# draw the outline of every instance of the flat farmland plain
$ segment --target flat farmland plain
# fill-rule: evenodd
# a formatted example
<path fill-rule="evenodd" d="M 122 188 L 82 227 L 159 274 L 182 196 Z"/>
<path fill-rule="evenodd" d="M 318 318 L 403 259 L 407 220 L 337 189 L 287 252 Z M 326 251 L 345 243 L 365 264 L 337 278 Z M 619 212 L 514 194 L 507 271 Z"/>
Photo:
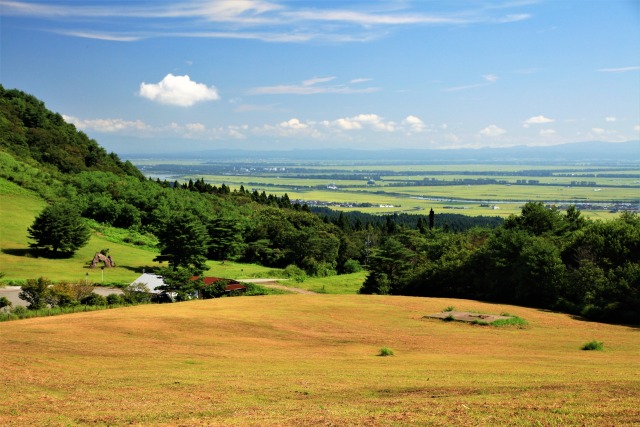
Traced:
<path fill-rule="evenodd" d="M 604 219 L 614 217 L 620 210 L 638 210 L 640 206 L 640 169 L 637 165 L 523 164 L 428 164 L 424 165 L 402 164 L 349 164 L 345 162 L 323 163 L 285 163 L 270 162 L 245 164 L 241 167 L 228 163 L 181 162 L 172 165 L 169 160 L 147 161 L 139 164 L 150 177 L 160 170 L 159 176 L 182 182 L 199 179 L 217 186 L 224 184 L 236 190 L 242 186 L 247 190 L 282 196 L 286 193 L 290 199 L 343 211 L 358 211 L 375 214 L 411 213 L 426 214 L 430 210 L 471 215 L 507 216 L 519 212 L 522 205 L 529 201 L 538 201 L 562 208 L 575 203 L 587 217 Z"/>
<path fill-rule="evenodd" d="M 142 306 L 0 323 L 0 346 L 3 355 L 0 376 L 0 426 L 134 425 L 213 426 L 338 425 L 342 426 L 471 425 L 555 426 L 602 425 L 631 426 L 639 421 L 640 377 L 640 345 L 636 328 L 580 321 L 563 314 L 465 300 L 355 295 L 283 295 L 275 296 L 228 298 L 163 305 Z M 525 329 L 490 327 L 422 318 L 426 315 L 439 312 L 451 305 L 457 310 L 515 314 L 529 321 Z M 580 346 L 594 339 L 604 342 L 605 351 L 581 351 Z M 395 356 L 377 356 L 383 346 L 393 349 Z"/>

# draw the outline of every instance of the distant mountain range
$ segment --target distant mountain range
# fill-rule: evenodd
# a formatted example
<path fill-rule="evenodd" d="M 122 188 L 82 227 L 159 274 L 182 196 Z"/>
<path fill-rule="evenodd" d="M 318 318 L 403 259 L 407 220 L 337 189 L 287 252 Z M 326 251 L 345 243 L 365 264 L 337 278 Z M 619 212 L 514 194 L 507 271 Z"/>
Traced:
<path fill-rule="evenodd" d="M 584 162 L 595 163 L 612 162 L 640 163 L 640 141 L 613 143 L 594 141 L 548 146 L 519 146 L 506 148 L 452 149 L 410 149 L 376 150 L 335 149 L 277 150 L 215 150 L 173 153 L 169 157 L 179 159 L 194 159 L 223 161 L 244 160 L 258 160 L 319 161 L 390 162 L 428 163 L 451 162 L 543 162 L 547 163 L 560 162 Z M 125 156 L 130 159 L 149 158 L 149 153 L 136 155 L 131 154 Z M 157 158 L 164 158 L 162 154 Z"/>

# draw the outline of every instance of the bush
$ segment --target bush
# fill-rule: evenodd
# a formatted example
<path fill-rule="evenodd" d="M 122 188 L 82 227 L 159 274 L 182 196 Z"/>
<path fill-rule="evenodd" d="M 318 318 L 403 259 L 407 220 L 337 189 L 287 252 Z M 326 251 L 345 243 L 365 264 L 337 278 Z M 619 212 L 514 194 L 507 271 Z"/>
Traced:
<path fill-rule="evenodd" d="M 95 293 L 91 293 L 91 294 L 85 297 L 80 300 L 81 304 L 85 305 L 96 306 L 102 306 L 107 305 L 107 299 L 103 296 Z"/>
<path fill-rule="evenodd" d="M 442 311 L 444 312 L 450 312 L 454 311 L 455 307 L 453 306 L 449 306 Z"/>
<path fill-rule="evenodd" d="M 12 308 L 11 313 L 12 314 L 16 316 L 21 317 L 27 314 L 28 312 L 27 308 L 26 308 L 23 306 L 16 306 Z"/>
<path fill-rule="evenodd" d="M 132 304 L 147 303 L 151 301 L 151 294 L 149 288 L 145 284 L 141 283 L 134 283 L 123 289 L 124 297 L 124 301 Z"/>
<path fill-rule="evenodd" d="M 300 268 L 295 265 L 291 264 L 286 267 L 283 271 L 283 275 L 287 278 L 294 279 L 298 282 L 304 282 L 307 276 L 306 272 Z"/>
<path fill-rule="evenodd" d="M 106 303 L 109 305 L 117 305 L 124 304 L 124 300 L 121 295 L 117 294 L 108 294 L 106 298 Z"/>
<path fill-rule="evenodd" d="M 0 297 L 0 309 L 1 309 L 5 307 L 11 307 L 12 305 L 12 303 L 5 297 Z"/>
<path fill-rule="evenodd" d="M 343 269 L 345 274 L 349 274 L 359 272 L 363 270 L 363 269 L 358 260 L 350 259 L 344 263 L 344 267 Z"/>
<path fill-rule="evenodd" d="M 381 347 L 379 354 L 377 355 L 383 357 L 388 356 L 392 356 L 394 355 L 394 351 L 391 349 L 387 347 L 383 347 L 382 349 Z"/>
<path fill-rule="evenodd" d="M 604 343 L 599 341 L 594 340 L 584 344 L 580 349 L 589 351 L 587 350 L 603 351 L 604 349 Z"/>

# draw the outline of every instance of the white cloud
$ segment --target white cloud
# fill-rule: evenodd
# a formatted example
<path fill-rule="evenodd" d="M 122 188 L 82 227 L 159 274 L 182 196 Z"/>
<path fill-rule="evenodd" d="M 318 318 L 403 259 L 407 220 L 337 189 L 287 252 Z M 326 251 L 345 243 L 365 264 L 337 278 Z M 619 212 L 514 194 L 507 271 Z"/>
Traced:
<path fill-rule="evenodd" d="M 605 121 L 608 122 L 616 122 L 617 120 L 617 118 L 613 116 L 609 116 L 605 118 Z"/>
<path fill-rule="evenodd" d="M 482 136 L 491 137 L 498 137 L 506 133 L 506 130 L 503 129 L 495 125 L 491 125 L 481 130 L 480 133 Z"/>
<path fill-rule="evenodd" d="M 633 71 L 637 71 L 640 70 L 640 66 L 629 66 L 629 67 L 609 68 L 598 69 L 599 72 L 618 73 Z"/>
<path fill-rule="evenodd" d="M 303 81 L 302 84 L 304 86 L 310 86 L 315 85 L 319 83 L 323 83 L 331 81 L 336 79 L 336 77 L 334 76 L 330 76 L 328 77 L 318 77 Z"/>
<path fill-rule="evenodd" d="M 52 5 L 50 0 L 32 1 L 2 0 L 3 14 L 36 18 L 45 21 L 49 30 L 71 36 L 116 41 L 132 41 L 151 38 L 182 37 L 205 38 L 209 37 L 255 39 L 270 42 L 288 42 L 301 43 L 317 40 L 336 42 L 362 42 L 380 38 L 401 27 L 434 25 L 443 26 L 476 25 L 481 24 L 495 25 L 529 19 L 531 15 L 524 13 L 505 13 L 503 9 L 516 9 L 525 6 L 527 2 L 506 2 L 503 7 L 486 7 L 479 4 L 454 8 L 457 10 L 428 12 L 421 6 L 414 6 L 410 2 L 396 1 L 402 7 L 390 7 L 382 1 L 369 3 L 353 2 L 350 6 L 338 1 L 333 9 L 322 1 L 313 6 L 306 2 L 296 2 L 281 0 L 186 0 L 178 2 L 132 2 L 118 1 L 106 6 L 96 5 L 92 2 L 57 2 L 64 4 Z M 55 22 L 64 21 L 65 30 L 60 30 L 46 20 Z M 112 24 L 117 19 L 121 31 L 113 31 Z M 90 26 L 94 29 L 94 33 L 81 30 Z M 260 32 L 250 31 L 258 27 Z M 103 18 L 101 23 L 97 18 Z"/>
<path fill-rule="evenodd" d="M 422 120 L 416 116 L 412 115 L 408 115 L 403 121 L 402 124 L 408 126 L 410 132 L 414 133 L 418 133 L 423 132 L 426 128 L 426 126 Z"/>
<path fill-rule="evenodd" d="M 541 129 L 539 133 L 542 137 L 552 136 L 556 134 L 556 131 L 553 129 Z"/>
<path fill-rule="evenodd" d="M 351 79 L 353 80 L 349 81 L 350 84 L 354 84 L 361 83 L 373 80 L 374 79 L 368 78 L 358 78 L 354 79 Z"/>
<path fill-rule="evenodd" d="M 348 118 L 340 118 L 331 122 L 327 121 L 322 122 L 325 126 L 332 127 L 336 127 L 342 130 L 359 130 L 367 128 L 377 131 L 382 131 L 391 132 L 395 130 L 395 124 L 392 122 L 385 122 L 382 117 L 375 114 L 362 114 Z"/>
<path fill-rule="evenodd" d="M 597 135 L 600 135 L 605 133 L 605 129 L 601 128 L 592 128 L 591 131 L 592 132 Z"/>
<path fill-rule="evenodd" d="M 293 118 L 285 122 L 281 122 L 279 125 L 281 128 L 288 129 L 298 130 L 305 129 L 309 127 L 307 124 L 303 123 L 298 119 L 297 118 Z"/>
<path fill-rule="evenodd" d="M 151 129 L 151 127 L 145 123 L 139 120 L 131 121 L 132 120 L 114 119 L 94 119 L 84 120 L 71 116 L 62 115 L 65 121 L 74 125 L 79 129 L 86 131 L 94 131 L 104 133 L 126 132 L 133 131 L 146 131 Z"/>
<path fill-rule="evenodd" d="M 523 127 L 527 128 L 532 124 L 543 124 L 555 122 L 555 119 L 548 118 L 541 115 L 539 116 L 537 116 L 531 117 L 523 122 Z"/>
<path fill-rule="evenodd" d="M 329 93 L 334 94 L 346 94 L 369 93 L 378 91 L 379 89 L 374 87 L 360 88 L 353 88 L 348 85 L 353 84 L 353 80 L 346 84 L 322 85 L 324 84 L 333 81 L 337 78 L 332 76 L 330 77 L 317 77 L 303 81 L 299 84 L 285 85 L 268 86 L 253 88 L 247 92 L 251 95 L 278 95 L 282 94 L 297 95 L 304 95 L 325 94 Z M 361 78 L 357 83 L 364 81 Z"/>
<path fill-rule="evenodd" d="M 205 125 L 204 125 L 200 123 L 189 123 L 185 125 L 185 127 L 186 129 L 193 132 L 204 132 L 206 129 Z"/>
<path fill-rule="evenodd" d="M 208 87 L 204 84 L 192 81 L 188 75 L 180 76 L 176 76 L 169 74 L 158 83 L 141 83 L 139 91 L 139 95 L 145 98 L 165 104 L 184 107 L 188 107 L 200 102 L 218 100 L 219 96 L 217 90 L 214 86 Z"/>
<path fill-rule="evenodd" d="M 485 83 L 478 83 L 466 85 L 457 86 L 449 87 L 442 89 L 445 92 L 453 92 L 471 89 L 482 87 L 485 87 L 491 85 L 496 82 L 500 78 L 494 74 L 487 74 L 482 76 Z"/>
<path fill-rule="evenodd" d="M 635 125 L 633 129 L 634 129 L 634 131 L 640 132 L 640 125 Z"/>

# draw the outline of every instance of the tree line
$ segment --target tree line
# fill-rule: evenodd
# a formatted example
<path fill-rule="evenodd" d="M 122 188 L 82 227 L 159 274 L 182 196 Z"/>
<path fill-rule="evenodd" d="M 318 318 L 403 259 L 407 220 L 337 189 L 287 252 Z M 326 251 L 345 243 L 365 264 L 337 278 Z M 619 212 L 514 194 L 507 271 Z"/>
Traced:
<path fill-rule="evenodd" d="M 626 213 L 611 221 L 589 220 L 582 216 L 579 210 L 572 206 L 564 212 L 531 202 L 523 207 L 520 215 L 511 215 L 502 226 L 493 229 L 479 228 L 457 233 L 445 233 L 440 230 L 430 230 L 424 235 L 408 228 L 395 235 L 385 237 L 371 255 L 370 270 L 360 293 L 391 294 L 475 299 L 552 309 L 581 315 L 589 319 L 633 323 L 640 323 L 640 219 L 636 214 Z"/>

